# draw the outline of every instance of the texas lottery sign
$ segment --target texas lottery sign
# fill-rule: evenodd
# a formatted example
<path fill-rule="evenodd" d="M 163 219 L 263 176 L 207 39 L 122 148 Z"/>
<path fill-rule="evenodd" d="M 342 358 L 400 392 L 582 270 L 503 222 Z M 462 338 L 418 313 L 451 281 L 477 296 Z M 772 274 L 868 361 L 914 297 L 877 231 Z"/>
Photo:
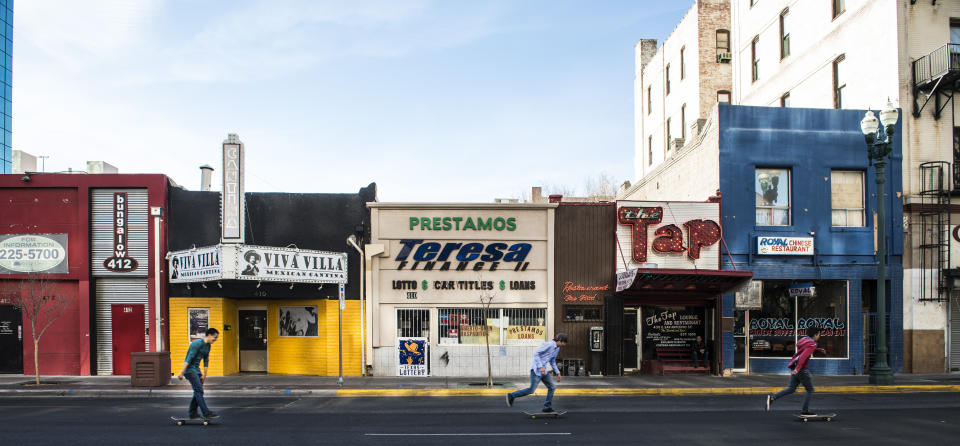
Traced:
<path fill-rule="evenodd" d="M 811 237 L 800 237 L 758 236 L 758 244 L 757 253 L 761 255 L 814 255 L 814 239 Z"/>

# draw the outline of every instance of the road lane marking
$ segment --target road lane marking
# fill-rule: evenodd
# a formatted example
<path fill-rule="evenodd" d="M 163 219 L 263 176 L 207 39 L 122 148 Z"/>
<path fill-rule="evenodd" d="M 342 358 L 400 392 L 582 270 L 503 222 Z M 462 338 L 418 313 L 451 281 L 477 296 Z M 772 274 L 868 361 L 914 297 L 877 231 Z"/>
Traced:
<path fill-rule="evenodd" d="M 537 436 L 552 435 L 559 436 L 572 434 L 568 432 L 561 433 L 555 432 L 544 432 L 540 433 L 365 433 L 364 436 Z"/>

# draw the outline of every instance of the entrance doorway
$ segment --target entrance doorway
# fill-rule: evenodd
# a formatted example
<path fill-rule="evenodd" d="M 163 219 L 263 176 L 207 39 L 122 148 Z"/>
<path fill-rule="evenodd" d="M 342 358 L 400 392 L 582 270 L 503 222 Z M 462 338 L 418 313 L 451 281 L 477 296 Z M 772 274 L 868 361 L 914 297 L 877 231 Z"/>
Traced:
<path fill-rule="evenodd" d="M 23 333 L 21 315 L 20 311 L 12 305 L 0 305 L 0 373 L 20 374 L 23 373 L 23 367 L 22 360 L 23 356 L 22 335 Z"/>
<path fill-rule="evenodd" d="M 951 320 L 950 321 L 950 347 L 949 370 L 951 372 L 960 372 L 960 299 L 954 297 L 950 303 Z"/>
<path fill-rule="evenodd" d="M 145 310 L 144 305 L 122 304 L 112 304 L 111 309 L 111 315 L 113 362 L 113 375 L 127 375 L 131 374 L 130 365 L 131 353 L 146 351 Z"/>
<path fill-rule="evenodd" d="M 241 309 L 239 313 L 239 372 L 267 372 L 267 310 L 252 310 Z"/>
<path fill-rule="evenodd" d="M 639 337 L 638 308 L 634 307 L 630 308 L 624 308 L 623 317 L 622 361 L 623 367 L 625 372 L 638 370 L 640 368 L 639 359 L 641 357 Z"/>
<path fill-rule="evenodd" d="M 747 332 L 746 328 L 749 324 L 749 312 L 746 310 L 735 310 L 734 315 L 734 366 L 733 368 L 735 372 L 748 372 L 748 365 L 749 361 L 748 354 Z"/>

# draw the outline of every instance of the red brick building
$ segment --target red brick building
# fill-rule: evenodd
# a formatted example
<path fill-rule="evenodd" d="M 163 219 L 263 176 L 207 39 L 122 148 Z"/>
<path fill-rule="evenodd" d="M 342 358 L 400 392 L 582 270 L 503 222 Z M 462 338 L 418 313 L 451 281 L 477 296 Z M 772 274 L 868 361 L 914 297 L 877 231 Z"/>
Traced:
<path fill-rule="evenodd" d="M 165 351 L 166 281 L 161 270 L 166 252 L 166 226 L 164 222 L 169 184 L 168 177 L 157 174 L 31 174 L 27 175 L 0 175 L 0 283 L 0 342 L 0 373 L 34 373 L 32 336 L 29 323 L 12 304 L 12 284 L 38 274 L 55 283 L 52 289 L 70 302 L 66 311 L 42 336 L 39 352 L 41 374 L 88 375 L 129 374 L 129 355 L 134 351 Z M 31 245 L 49 259 L 41 262 L 21 260 Z"/>

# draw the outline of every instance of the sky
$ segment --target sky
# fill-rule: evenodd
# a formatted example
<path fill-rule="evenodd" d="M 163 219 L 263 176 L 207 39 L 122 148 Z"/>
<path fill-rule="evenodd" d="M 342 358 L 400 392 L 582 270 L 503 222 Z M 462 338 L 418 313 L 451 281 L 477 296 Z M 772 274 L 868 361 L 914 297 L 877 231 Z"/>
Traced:
<path fill-rule="evenodd" d="M 384 0 L 354 1 L 27 0 L 15 2 L 13 66 L 13 149 L 46 156 L 45 171 L 84 170 L 87 160 L 102 160 L 117 166 L 122 173 L 164 173 L 187 189 L 199 189 L 201 164 L 209 164 L 220 172 L 220 145 L 228 133 L 237 133 L 245 145 L 246 191 L 347 193 L 376 181 L 379 201 L 436 202 L 491 202 L 494 198 L 523 197 L 533 185 L 582 191 L 586 179 L 604 173 L 620 182 L 633 179 L 633 106 L 634 44 L 641 38 L 665 39 L 694 1 L 470 1 Z"/>

